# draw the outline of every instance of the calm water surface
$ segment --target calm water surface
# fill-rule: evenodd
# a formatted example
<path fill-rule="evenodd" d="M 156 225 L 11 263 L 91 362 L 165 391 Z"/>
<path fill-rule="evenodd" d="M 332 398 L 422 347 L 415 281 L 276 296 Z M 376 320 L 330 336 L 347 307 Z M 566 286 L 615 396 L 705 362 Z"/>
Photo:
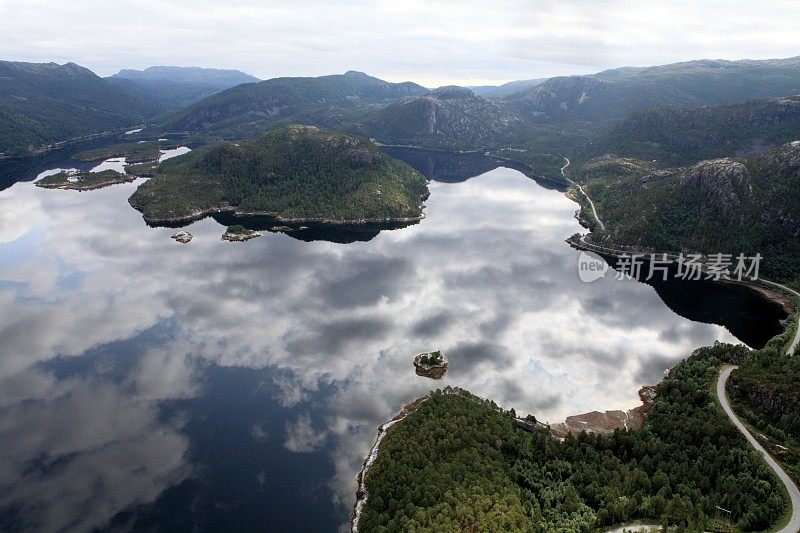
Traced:
<path fill-rule="evenodd" d="M 301 240 L 273 232 L 243 244 L 220 241 L 224 228 L 210 218 L 189 226 L 196 239 L 184 246 L 169 239 L 174 230 L 148 227 L 126 201 L 138 182 L 90 192 L 43 190 L 21 181 L 0 192 L 0 450 L 0 528 L 47 529 L 135 528 L 262 529 L 278 531 L 335 531 L 345 526 L 354 497 L 356 474 L 379 426 L 408 401 L 444 385 L 459 386 L 550 422 L 585 410 L 634 407 L 640 385 L 659 381 L 664 371 L 695 348 L 717 340 L 736 341 L 733 330 L 754 346 L 777 330 L 777 318 L 748 329 L 750 319 L 774 309 L 733 289 L 718 296 L 737 312 L 718 316 L 708 301 L 693 304 L 682 291 L 661 289 L 670 306 L 648 285 L 608 278 L 584 285 L 577 277 L 577 255 L 563 240 L 581 229 L 573 217 L 577 204 L 515 171 L 501 167 L 469 179 L 448 167 L 447 182 L 433 182 L 423 223 L 348 244 Z M 411 362 L 414 353 L 441 348 L 451 360 L 447 377 L 438 383 L 415 375 Z"/>

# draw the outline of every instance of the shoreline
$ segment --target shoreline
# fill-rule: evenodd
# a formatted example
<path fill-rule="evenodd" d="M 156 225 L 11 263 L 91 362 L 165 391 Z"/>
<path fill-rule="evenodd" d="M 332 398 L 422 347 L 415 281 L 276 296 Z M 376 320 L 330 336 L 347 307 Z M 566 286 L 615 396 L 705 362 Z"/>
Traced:
<path fill-rule="evenodd" d="M 59 141 L 52 144 L 40 146 L 22 153 L 12 154 L 8 155 L 4 154 L 0 154 L 0 161 L 4 161 L 18 159 L 41 156 L 55 150 L 66 148 L 74 144 L 78 144 L 84 142 L 102 138 L 111 137 L 117 135 L 122 135 L 131 128 L 119 128 L 121 129 L 107 131 L 88 135 L 71 138 L 63 141 Z"/>
<path fill-rule="evenodd" d="M 358 524 L 363 508 L 367 501 L 369 495 L 365 485 L 365 477 L 369 469 L 377 458 L 380 450 L 380 446 L 390 427 L 399 422 L 414 412 L 426 400 L 428 395 L 425 395 L 403 405 L 397 414 L 392 417 L 389 421 L 383 424 L 378 427 L 376 439 L 368 454 L 365 458 L 362 464 L 362 468 L 357 475 L 357 482 L 356 501 L 350 516 L 351 533 L 358 533 Z"/>
<path fill-rule="evenodd" d="M 358 522 L 369 495 L 365 485 L 365 476 L 380 454 L 380 448 L 389 428 L 398 423 L 414 412 L 428 397 L 429 393 L 401 406 L 400 410 L 390 420 L 378 426 L 376 439 L 362 463 L 362 467 L 356 477 L 357 484 L 356 501 L 350 515 L 350 521 L 351 533 L 358 533 Z M 540 427 L 546 428 L 551 436 L 557 439 L 562 439 L 574 429 L 567 427 L 567 421 L 579 419 L 585 415 L 615 413 L 626 413 L 625 423 L 618 429 L 637 430 L 646 422 L 646 416 L 655 399 L 655 391 L 659 384 L 642 386 L 638 393 L 641 404 L 626 411 L 618 410 L 613 410 L 602 413 L 598 411 L 568 416 L 565 422 L 551 425 L 546 423 L 539 423 Z M 580 430 L 599 433 L 606 432 L 613 432 L 616 428 L 600 428 L 584 427 Z M 559 433 L 560 426 L 564 426 L 566 430 L 563 434 Z M 664 379 L 670 375 L 672 368 L 664 374 Z M 514 419 L 519 426 L 524 419 Z"/>
<path fill-rule="evenodd" d="M 102 182 L 94 183 L 90 185 L 80 185 L 80 182 L 73 182 L 53 184 L 51 185 L 41 183 L 40 181 L 34 182 L 35 187 L 51 190 L 74 190 L 80 192 L 95 190 L 115 185 L 132 182 L 138 180 L 139 176 L 128 174 L 121 174 L 119 178 L 115 178 Z"/>
<path fill-rule="evenodd" d="M 420 222 L 425 218 L 424 212 L 418 216 L 408 217 L 367 218 L 357 219 L 336 219 L 321 217 L 288 217 L 269 212 L 239 212 L 235 206 L 209 208 L 186 215 L 173 217 L 152 217 L 142 214 L 143 218 L 148 225 L 163 225 L 169 227 L 188 224 L 217 214 L 230 214 L 234 217 L 244 219 L 261 217 L 271 219 L 276 223 L 291 224 L 314 224 L 332 226 L 356 226 L 370 224 L 396 224 Z M 141 208 L 129 200 L 129 205 L 141 213 Z"/>
<path fill-rule="evenodd" d="M 781 307 L 787 314 L 789 319 L 800 310 L 790 297 L 772 286 L 773 282 L 760 279 L 748 280 L 723 279 L 712 281 L 717 283 L 742 286 L 758 294 Z M 588 242 L 585 235 L 578 239 L 571 237 L 566 240 L 569 245 L 578 250 L 594 252 L 599 255 L 619 258 L 623 254 L 653 254 L 660 255 L 665 252 L 659 252 L 631 247 L 631 250 L 614 249 Z M 666 253 L 667 259 L 678 258 L 675 254 Z"/>

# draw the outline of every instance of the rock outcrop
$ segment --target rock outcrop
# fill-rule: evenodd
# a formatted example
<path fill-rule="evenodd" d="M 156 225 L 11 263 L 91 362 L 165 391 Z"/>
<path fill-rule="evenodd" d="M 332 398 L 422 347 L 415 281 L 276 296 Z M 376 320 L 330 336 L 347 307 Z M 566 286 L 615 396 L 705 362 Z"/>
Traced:
<path fill-rule="evenodd" d="M 180 243 L 184 244 L 188 243 L 193 239 L 193 235 L 186 231 L 180 231 L 176 233 L 170 237 Z"/>
<path fill-rule="evenodd" d="M 751 175 L 745 165 L 729 158 L 723 158 L 699 162 L 690 169 L 685 176 L 685 185 L 693 187 L 698 187 L 702 196 L 703 207 L 717 210 L 725 215 L 730 215 L 738 208 L 753 200 L 753 184 Z"/>
<path fill-rule="evenodd" d="M 415 356 L 413 362 L 415 369 L 417 375 L 434 379 L 441 379 L 447 371 L 448 367 L 448 362 L 447 357 L 438 351 L 426 352 L 422 353 Z"/>
<path fill-rule="evenodd" d="M 262 236 L 259 232 L 239 226 L 230 226 L 221 237 L 222 240 L 234 242 L 242 242 Z"/>

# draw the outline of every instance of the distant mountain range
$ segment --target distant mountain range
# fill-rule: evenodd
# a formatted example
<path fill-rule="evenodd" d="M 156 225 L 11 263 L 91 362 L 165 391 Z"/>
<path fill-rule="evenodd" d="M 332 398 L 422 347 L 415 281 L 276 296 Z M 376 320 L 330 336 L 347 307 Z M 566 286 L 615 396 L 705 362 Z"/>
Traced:
<path fill-rule="evenodd" d="M 495 86 L 488 85 L 486 86 L 468 86 L 475 94 L 489 98 L 497 98 L 507 96 L 533 87 L 547 81 L 547 78 L 541 78 L 537 79 L 523 80 L 513 81 Z"/>
<path fill-rule="evenodd" d="M 111 83 L 139 96 L 166 111 L 175 111 L 226 89 L 245 83 L 254 83 L 262 80 L 240 71 L 193 67 L 153 66 L 143 70 L 123 69 L 107 79 Z"/>
<path fill-rule="evenodd" d="M 523 119 L 553 123 L 572 121 L 605 122 L 626 117 L 632 113 L 659 106 L 689 107 L 727 104 L 743 100 L 800 94 L 800 57 L 790 59 L 755 61 L 695 61 L 655 67 L 615 69 L 588 76 L 557 77 L 505 98 L 504 102 Z"/>
<path fill-rule="evenodd" d="M 228 137 L 241 137 L 263 132 L 283 124 L 298 123 L 329 127 L 338 127 L 376 108 L 405 97 L 417 96 L 429 92 L 423 87 L 412 82 L 390 83 L 360 72 L 350 71 L 344 74 L 309 78 L 300 77 L 271 79 L 259 83 L 240 85 L 205 99 L 176 114 L 164 126 L 173 130 L 211 132 Z"/>
<path fill-rule="evenodd" d="M 793 139 L 796 110 L 789 97 L 800 94 L 800 58 L 756 61 L 694 61 L 654 67 L 629 67 L 604 71 L 593 75 L 517 81 L 495 87 L 445 87 L 431 91 L 413 82 L 392 83 L 355 71 L 330 76 L 277 78 L 261 81 L 240 71 L 174 67 L 151 67 L 141 71 L 126 69 L 104 80 L 78 65 L 0 63 L 0 152 L 8 154 L 24 152 L 74 137 L 151 121 L 153 132 L 186 132 L 199 142 L 250 137 L 287 124 L 306 124 L 366 135 L 385 143 L 461 149 L 517 148 L 525 150 L 525 159 L 536 160 L 538 154 L 567 155 L 585 159 L 611 152 L 681 164 L 694 162 L 704 157 L 755 152 Z"/>

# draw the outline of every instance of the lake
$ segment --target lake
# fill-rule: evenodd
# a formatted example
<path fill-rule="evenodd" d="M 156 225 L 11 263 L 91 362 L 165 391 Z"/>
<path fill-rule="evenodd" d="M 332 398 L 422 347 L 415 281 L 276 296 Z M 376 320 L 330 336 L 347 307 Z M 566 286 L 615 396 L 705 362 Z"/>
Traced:
<path fill-rule="evenodd" d="M 160 526 L 166 529 L 262 529 L 280 531 L 334 531 L 345 529 L 355 496 L 355 477 L 374 440 L 376 429 L 405 403 L 438 387 L 458 386 L 551 423 L 587 411 L 636 407 L 640 386 L 658 382 L 665 371 L 696 348 L 719 340 L 760 345 L 780 329 L 781 311 L 741 287 L 717 287 L 698 302 L 697 291 L 614 279 L 613 273 L 590 284 L 578 278 L 578 253 L 563 241 L 581 229 L 573 215 L 577 206 L 551 185 L 537 183 L 516 170 L 442 155 L 393 153 L 404 156 L 434 179 L 423 222 L 405 228 L 371 233 L 361 240 L 269 233 L 243 244 L 220 241 L 225 228 L 210 218 L 187 226 L 195 239 L 185 246 L 170 239 L 175 229 L 148 227 L 126 201 L 140 181 L 89 192 L 44 190 L 8 175 L 29 180 L 44 170 L 70 164 L 51 155 L 46 160 L 0 170 L 7 188 L 0 192 L 0 480 L 0 521 L 5 529 L 127 529 Z M 440 382 L 417 376 L 411 362 L 415 353 L 441 349 L 451 361 L 447 375 Z"/>

